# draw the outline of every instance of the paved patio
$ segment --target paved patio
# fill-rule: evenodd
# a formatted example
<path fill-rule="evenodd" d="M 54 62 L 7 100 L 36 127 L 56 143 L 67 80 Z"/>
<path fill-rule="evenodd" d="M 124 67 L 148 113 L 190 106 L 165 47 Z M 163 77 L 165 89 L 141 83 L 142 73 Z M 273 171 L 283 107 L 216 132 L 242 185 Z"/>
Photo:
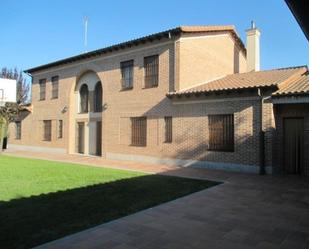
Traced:
<path fill-rule="evenodd" d="M 278 248 L 283 249 L 304 249 L 309 248 L 309 179 L 296 176 L 283 177 L 263 176 L 232 173 L 189 168 L 181 168 L 159 165 L 136 164 L 131 162 L 125 162 L 109 161 L 97 158 L 62 155 L 54 155 L 43 153 L 30 153 L 19 151 L 8 151 L 7 154 L 82 163 L 98 166 L 103 166 L 141 170 L 147 172 L 225 181 L 223 184 L 190 195 L 90 229 L 37 247 L 41 249 L 76 248 L 99 249 L 146 249 L 159 248 L 180 249 L 184 248 L 201 249 L 251 249 L 255 248 L 266 249 Z"/>
<path fill-rule="evenodd" d="M 143 172 L 148 173 L 156 173 L 165 172 L 177 168 L 176 166 L 159 165 L 139 163 L 134 162 L 130 161 L 124 161 L 108 160 L 100 157 L 92 156 L 84 156 L 76 154 L 70 154 L 72 155 L 67 154 L 57 153 L 39 152 L 30 150 L 26 150 L 15 148 L 12 146 L 8 149 L 3 152 L 4 155 L 10 155 L 29 158 L 33 158 L 46 160 L 59 161 L 64 162 L 81 164 L 94 166 L 101 167 L 105 167 L 121 169 L 129 169 L 135 171 Z"/>

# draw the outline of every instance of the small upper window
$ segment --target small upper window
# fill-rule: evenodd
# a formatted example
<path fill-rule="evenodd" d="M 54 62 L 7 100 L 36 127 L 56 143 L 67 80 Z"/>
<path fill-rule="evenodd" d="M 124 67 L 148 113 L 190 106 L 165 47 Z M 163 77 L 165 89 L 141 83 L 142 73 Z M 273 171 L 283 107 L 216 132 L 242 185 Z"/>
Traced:
<path fill-rule="evenodd" d="M 46 79 L 40 79 L 39 82 L 39 100 L 45 100 L 46 96 Z"/>
<path fill-rule="evenodd" d="M 85 84 L 83 84 L 80 89 L 80 113 L 87 113 L 88 111 L 88 96 L 89 98 L 88 86 Z"/>
<path fill-rule="evenodd" d="M 145 88 L 150 88 L 158 86 L 158 82 L 159 66 L 159 56 L 157 55 L 152 55 L 154 56 L 149 56 L 144 58 L 144 62 L 145 78 Z"/>
<path fill-rule="evenodd" d="M 218 151 L 234 151 L 234 116 L 233 114 L 229 114 L 227 115 L 209 115 L 208 117 L 209 123 L 208 121 L 209 129 L 209 150 Z"/>
<path fill-rule="evenodd" d="M 122 89 L 132 89 L 133 87 L 133 77 L 134 61 L 132 60 L 128 60 L 130 61 L 121 62 L 121 79 Z"/>
<path fill-rule="evenodd" d="M 52 99 L 57 99 L 58 97 L 58 92 L 59 82 L 59 78 L 58 76 L 54 76 L 54 78 L 53 76 L 51 80 L 52 82 Z"/>
<path fill-rule="evenodd" d="M 95 87 L 94 98 L 94 112 L 101 112 L 102 110 L 102 86 L 100 81 L 98 82 L 97 83 Z"/>

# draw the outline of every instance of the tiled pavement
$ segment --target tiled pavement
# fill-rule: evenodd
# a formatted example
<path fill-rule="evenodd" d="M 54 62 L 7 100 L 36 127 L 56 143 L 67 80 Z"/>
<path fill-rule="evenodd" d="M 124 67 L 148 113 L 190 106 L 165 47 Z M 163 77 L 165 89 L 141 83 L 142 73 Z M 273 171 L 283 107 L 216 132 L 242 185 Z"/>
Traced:
<path fill-rule="evenodd" d="M 251 249 L 255 248 L 266 249 L 278 248 L 283 249 L 309 249 L 309 179 L 296 176 L 275 177 L 230 173 L 200 169 L 178 168 L 163 166 L 146 165 L 130 163 L 111 162 L 95 158 L 81 158 L 77 156 L 62 156 L 64 161 L 85 160 L 94 165 L 102 163 L 112 167 L 123 167 L 150 172 L 208 179 L 217 179 L 225 183 L 205 190 L 134 214 L 93 228 L 38 247 L 42 249 L 74 248 L 83 249 L 151 249 L 158 248 L 181 249 L 185 248 L 200 249 Z M 37 154 L 31 156 L 60 160 L 59 156 L 41 155 Z M 27 154 L 25 152 L 9 152 L 22 156 Z"/>
<path fill-rule="evenodd" d="M 121 162 L 113 160 L 108 160 L 100 157 L 92 156 L 71 155 L 58 153 L 51 153 L 31 151 L 29 149 L 28 151 L 20 149 L 8 149 L 2 154 L 6 155 L 10 155 L 24 157 L 34 158 L 48 160 L 58 161 L 88 165 L 102 167 L 106 167 L 122 169 L 129 169 L 135 171 L 150 173 L 156 173 L 163 172 L 176 168 L 171 166 L 163 165 L 155 165 L 139 163 L 134 162 L 130 161 L 121 161 Z"/>

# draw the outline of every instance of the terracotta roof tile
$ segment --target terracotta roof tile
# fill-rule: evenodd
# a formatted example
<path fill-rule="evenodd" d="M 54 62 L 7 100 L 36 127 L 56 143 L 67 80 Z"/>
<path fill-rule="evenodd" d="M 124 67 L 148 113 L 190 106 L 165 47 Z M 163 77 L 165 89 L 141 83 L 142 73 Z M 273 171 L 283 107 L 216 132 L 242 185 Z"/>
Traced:
<path fill-rule="evenodd" d="M 160 32 L 152 34 L 131 40 L 127 41 L 107 47 L 85 53 L 67 58 L 36 67 L 25 70 L 24 72 L 28 73 L 32 73 L 49 68 L 74 62 L 89 58 L 95 57 L 104 54 L 109 53 L 113 51 L 117 51 L 121 49 L 129 48 L 136 45 L 150 41 L 150 42 L 157 39 L 159 40 L 165 37 L 166 38 L 170 37 L 177 36 L 182 33 L 189 33 L 212 32 L 223 31 L 230 32 L 232 36 L 239 45 L 244 54 L 246 53 L 246 49 L 242 41 L 236 31 L 233 25 L 212 26 L 208 26 L 181 26 Z"/>
<path fill-rule="evenodd" d="M 291 95 L 298 95 L 309 94 L 309 75 L 307 74 L 306 74 L 288 84 L 285 84 L 281 86 L 279 84 L 279 90 L 277 91 L 273 94 L 274 96 Z"/>
<path fill-rule="evenodd" d="M 248 89 L 253 88 L 264 87 L 277 86 L 282 83 L 289 79 L 295 75 L 300 75 L 307 71 L 307 67 L 303 66 L 298 67 L 284 68 L 279 69 L 260 71 L 255 72 L 255 71 L 244 73 L 228 75 L 219 79 L 214 80 L 198 86 L 188 89 L 176 92 L 169 93 L 168 96 L 179 95 L 184 95 L 192 93 L 199 93 L 220 91 L 229 90 Z"/>
<path fill-rule="evenodd" d="M 184 32 L 203 32 L 220 31 L 232 31 L 236 32 L 235 27 L 232 25 L 217 25 L 209 26 L 203 25 L 205 26 L 180 26 L 181 31 Z"/>

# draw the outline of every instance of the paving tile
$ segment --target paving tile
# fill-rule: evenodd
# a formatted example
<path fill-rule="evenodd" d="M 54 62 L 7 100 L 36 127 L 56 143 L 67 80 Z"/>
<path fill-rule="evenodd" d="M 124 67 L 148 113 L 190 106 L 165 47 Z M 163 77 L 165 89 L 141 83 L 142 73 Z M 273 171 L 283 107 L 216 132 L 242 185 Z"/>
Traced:
<path fill-rule="evenodd" d="M 283 242 L 280 248 L 281 249 L 293 248 L 296 249 L 302 249 L 307 244 L 309 237 L 309 230 L 308 233 L 296 231 L 293 231 Z"/>
<path fill-rule="evenodd" d="M 83 157 L 76 155 L 57 155 L 53 154 L 17 151 L 8 151 L 7 154 L 52 160 L 86 164 L 98 167 L 107 167 L 140 171 L 159 174 L 204 179 L 210 179 L 226 182 L 216 186 L 126 217 L 117 220 L 113 222 L 104 224 L 92 229 L 37 247 L 43 249 L 85 249 L 183 249 L 290 249 L 309 249 L 309 178 L 264 176 L 252 175 L 193 168 L 184 168 L 162 165 L 149 165 L 140 163 L 112 161 L 94 157 Z"/>
<path fill-rule="evenodd" d="M 302 249 L 304 245 L 305 244 L 301 245 L 300 243 L 294 241 L 286 240 L 286 242 L 285 240 L 279 248 L 280 249 Z"/>
<path fill-rule="evenodd" d="M 276 244 L 271 243 L 269 242 L 263 241 L 259 243 L 258 243 L 256 247 L 254 248 L 259 249 L 278 249 L 278 245 Z"/>

